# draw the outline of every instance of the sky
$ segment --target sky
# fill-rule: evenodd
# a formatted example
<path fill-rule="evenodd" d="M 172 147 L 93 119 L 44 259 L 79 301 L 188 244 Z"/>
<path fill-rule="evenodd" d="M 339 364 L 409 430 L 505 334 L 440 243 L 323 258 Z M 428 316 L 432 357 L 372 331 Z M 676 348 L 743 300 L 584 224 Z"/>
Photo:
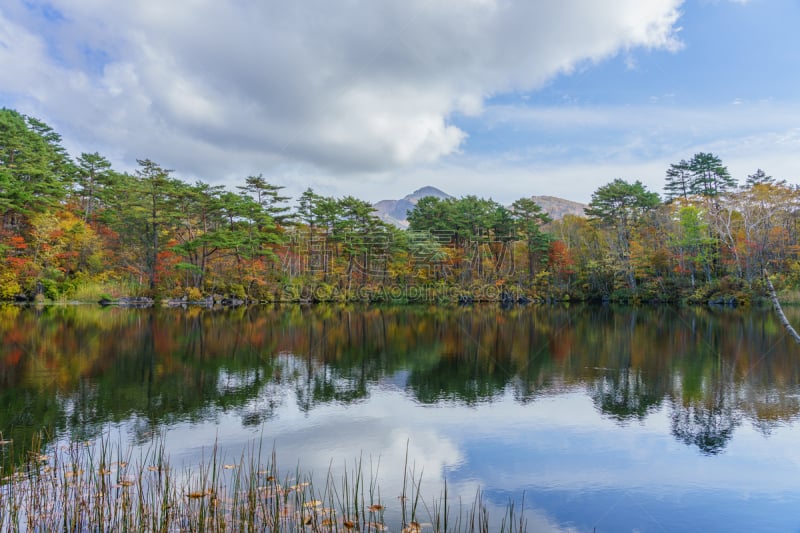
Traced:
<path fill-rule="evenodd" d="M 184 180 L 237 186 L 248 176 L 260 174 L 295 197 L 308 187 L 323 195 L 352 195 L 370 201 L 400 197 L 429 184 L 457 197 L 472 194 L 506 203 L 531 195 L 551 195 L 586 203 L 597 188 L 618 178 L 642 181 L 651 191 L 662 192 L 667 166 L 702 151 L 716 154 L 740 182 L 760 168 L 773 177 L 798 183 L 800 172 L 800 2 L 789 0 L 342 0 L 212 0 L 111 2 L 106 0 L 5 0 L 0 6 L 0 105 L 42 119 L 62 135 L 69 153 L 100 152 L 119 170 L 135 170 L 138 159 L 151 159 Z"/>

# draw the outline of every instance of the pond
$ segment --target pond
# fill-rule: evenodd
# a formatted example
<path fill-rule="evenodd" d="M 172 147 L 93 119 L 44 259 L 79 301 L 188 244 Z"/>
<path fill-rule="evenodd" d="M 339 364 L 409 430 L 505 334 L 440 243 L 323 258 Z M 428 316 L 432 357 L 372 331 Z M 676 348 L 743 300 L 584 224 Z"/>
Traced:
<path fill-rule="evenodd" d="M 299 469 L 319 477 L 351 468 L 359 459 L 377 480 L 384 499 L 390 502 L 402 493 L 404 472 L 413 471 L 424 496 L 440 497 L 445 478 L 449 499 L 471 502 L 481 490 L 485 506 L 500 516 L 509 500 L 523 506 L 530 531 L 798 530 L 800 521 L 800 352 L 769 309 L 643 308 L 528 306 L 501 309 L 496 306 L 315 306 L 245 307 L 234 309 L 122 309 L 88 306 L 0 307 L 0 440 L 14 440 L 16 448 L 0 447 L 6 464 L 24 460 L 21 447 L 44 429 L 49 448 L 71 441 L 111 440 L 125 446 L 146 447 L 159 438 L 172 464 L 196 465 L 216 445 L 222 456 L 234 459 L 260 443 L 289 471 Z M 800 309 L 787 309 L 790 321 L 800 325 Z"/>

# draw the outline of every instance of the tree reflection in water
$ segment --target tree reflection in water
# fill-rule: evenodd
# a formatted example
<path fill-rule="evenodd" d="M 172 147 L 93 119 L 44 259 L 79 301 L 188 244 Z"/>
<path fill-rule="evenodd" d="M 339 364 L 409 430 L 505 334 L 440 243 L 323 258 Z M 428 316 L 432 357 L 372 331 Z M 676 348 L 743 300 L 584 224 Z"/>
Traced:
<path fill-rule="evenodd" d="M 643 419 L 661 408 L 669 409 L 674 437 L 708 455 L 722 452 L 740 424 L 747 421 L 763 431 L 795 420 L 800 412 L 797 389 L 800 378 L 797 350 L 783 335 L 778 322 L 768 313 L 750 310 L 715 312 L 703 309 L 530 306 L 502 310 L 494 306 L 454 307 L 417 307 L 300 306 L 173 310 L 104 309 L 88 306 L 29 308 L 0 306 L 0 336 L 4 350 L 0 362 L 0 430 L 4 438 L 27 444 L 41 429 L 51 436 L 66 433 L 79 441 L 94 437 L 106 423 L 134 420 L 132 440 L 140 442 L 174 422 L 212 420 L 219 412 L 236 413 L 244 426 L 262 425 L 287 401 L 295 401 L 303 413 L 329 403 L 346 404 L 365 400 L 376 386 L 400 387 L 416 402 L 434 405 L 452 403 L 467 405 L 490 401 L 508 394 L 523 404 L 567 390 L 585 390 L 603 414 L 622 424 Z"/>

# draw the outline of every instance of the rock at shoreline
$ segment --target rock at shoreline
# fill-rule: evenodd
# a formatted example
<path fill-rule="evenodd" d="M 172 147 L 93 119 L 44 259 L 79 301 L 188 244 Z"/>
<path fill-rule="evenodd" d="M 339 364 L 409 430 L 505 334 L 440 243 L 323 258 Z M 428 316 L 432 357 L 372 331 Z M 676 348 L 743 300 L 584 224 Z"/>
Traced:
<path fill-rule="evenodd" d="M 103 306 L 108 306 L 115 305 L 120 307 L 141 308 L 150 307 L 154 305 L 154 301 L 152 298 L 144 297 L 124 297 L 114 300 L 104 298 L 99 301 L 99 304 Z"/>

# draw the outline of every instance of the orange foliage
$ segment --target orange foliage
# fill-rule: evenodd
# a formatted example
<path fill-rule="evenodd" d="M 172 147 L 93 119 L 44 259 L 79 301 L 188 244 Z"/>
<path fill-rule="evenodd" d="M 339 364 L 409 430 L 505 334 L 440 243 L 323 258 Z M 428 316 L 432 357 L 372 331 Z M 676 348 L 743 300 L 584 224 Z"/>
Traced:
<path fill-rule="evenodd" d="M 19 236 L 14 236 L 9 239 L 9 243 L 14 249 L 19 250 L 25 250 L 28 246 L 23 237 Z"/>
<path fill-rule="evenodd" d="M 561 274 L 573 274 L 574 270 L 571 268 L 574 266 L 575 262 L 568 248 L 564 242 L 560 240 L 556 240 L 551 243 L 549 254 L 549 262 L 553 267 L 554 272 Z"/>

